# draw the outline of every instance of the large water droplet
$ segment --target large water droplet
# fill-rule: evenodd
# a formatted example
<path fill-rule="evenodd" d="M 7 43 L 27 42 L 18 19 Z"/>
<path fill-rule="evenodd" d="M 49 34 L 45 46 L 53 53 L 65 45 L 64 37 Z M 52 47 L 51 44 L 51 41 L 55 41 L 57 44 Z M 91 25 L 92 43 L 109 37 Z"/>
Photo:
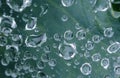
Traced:
<path fill-rule="evenodd" d="M 19 1 L 12 0 L 8 0 L 6 1 L 8 6 L 12 9 L 17 12 L 22 12 L 25 8 L 30 6 L 32 4 L 32 0 L 22 0 L 18 2 Z"/>
<path fill-rule="evenodd" d="M 112 43 L 112 44 L 108 46 L 107 51 L 108 53 L 113 54 L 111 53 L 116 53 L 120 48 L 120 43 L 119 42 L 116 42 Z"/>
<path fill-rule="evenodd" d="M 47 41 L 47 37 L 45 32 L 44 34 L 38 35 L 31 35 L 26 38 L 25 43 L 27 47 L 41 47 L 41 45 Z"/>
<path fill-rule="evenodd" d="M 25 25 L 25 30 L 34 30 L 36 28 L 37 22 L 37 18 L 36 17 L 32 17 L 28 19 L 30 20 L 27 21 L 26 27 Z"/>
<path fill-rule="evenodd" d="M 90 63 L 86 63 L 82 64 L 82 66 L 80 67 L 80 71 L 81 71 L 83 75 L 87 75 L 91 74 L 92 70 L 92 65 L 91 67 Z"/>
<path fill-rule="evenodd" d="M 75 0 L 61 0 L 62 5 L 65 7 L 69 7 L 73 5 Z"/>
<path fill-rule="evenodd" d="M 59 48 L 59 56 L 66 60 L 70 60 L 70 59 L 74 58 L 77 52 L 76 49 L 76 45 L 72 43 L 68 43 L 64 41 L 64 43 L 59 45 L 58 50 Z"/>

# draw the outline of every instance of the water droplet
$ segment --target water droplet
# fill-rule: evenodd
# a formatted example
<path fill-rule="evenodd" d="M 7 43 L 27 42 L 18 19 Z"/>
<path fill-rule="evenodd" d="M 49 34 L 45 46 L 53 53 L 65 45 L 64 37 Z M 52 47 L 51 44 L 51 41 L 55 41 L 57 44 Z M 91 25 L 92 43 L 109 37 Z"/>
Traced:
<path fill-rule="evenodd" d="M 100 61 L 101 57 L 100 53 L 96 53 L 92 55 L 92 61 L 96 62 Z"/>
<path fill-rule="evenodd" d="M 99 11 L 104 12 L 108 10 L 109 6 L 109 4 L 108 0 L 104 1 L 105 0 L 97 0 L 94 4 L 94 9 L 95 13 Z"/>
<path fill-rule="evenodd" d="M 120 66 L 118 65 L 114 67 L 114 71 L 116 75 L 117 74 L 120 75 Z"/>
<path fill-rule="evenodd" d="M 62 5 L 65 7 L 69 7 L 73 5 L 74 4 L 74 0 L 61 0 Z"/>
<path fill-rule="evenodd" d="M 107 51 L 108 53 L 113 54 L 111 53 L 116 53 L 120 48 L 120 43 L 119 42 L 116 42 L 112 43 L 112 44 L 108 46 Z"/>
<path fill-rule="evenodd" d="M 90 63 L 86 63 L 82 64 L 82 66 L 80 67 L 80 71 L 81 71 L 83 75 L 87 75 L 91 74 L 92 70 L 92 65 L 91 67 Z"/>
<path fill-rule="evenodd" d="M 25 43 L 27 47 L 41 47 L 41 45 L 45 43 L 47 41 L 47 37 L 45 32 L 44 34 L 40 35 L 31 35 L 26 38 Z"/>
<path fill-rule="evenodd" d="M 48 62 L 49 58 L 48 54 L 42 54 L 41 56 L 41 60 L 44 62 Z"/>
<path fill-rule="evenodd" d="M 45 65 L 45 63 L 39 60 L 36 65 L 37 65 L 37 68 L 40 69 L 44 69 Z"/>
<path fill-rule="evenodd" d="M 32 0 L 22 0 L 18 2 L 19 1 L 12 0 L 8 0 L 6 1 L 8 6 L 12 9 L 17 12 L 22 12 L 25 8 L 30 6 L 32 4 Z"/>
<path fill-rule="evenodd" d="M 95 35 L 92 37 L 92 41 L 95 43 L 99 43 L 101 41 L 101 37 L 99 35 Z"/>
<path fill-rule="evenodd" d="M 5 75 L 8 76 L 10 76 L 12 72 L 12 70 L 10 69 L 6 69 L 5 71 Z"/>
<path fill-rule="evenodd" d="M 68 16 L 67 15 L 63 15 L 61 18 L 62 21 L 64 22 L 68 21 Z"/>
<path fill-rule="evenodd" d="M 25 25 L 25 30 L 34 30 L 36 28 L 37 24 L 37 18 L 36 17 L 32 17 L 28 19 L 30 20 L 27 21 L 26 27 Z"/>
<path fill-rule="evenodd" d="M 55 33 L 54 36 L 54 40 L 57 41 L 61 41 L 61 36 L 57 33 Z"/>
<path fill-rule="evenodd" d="M 8 42 L 6 37 L 2 36 L 0 36 L 0 46 L 5 46 L 7 43 Z"/>
<path fill-rule="evenodd" d="M 43 50 L 44 50 L 45 53 L 50 53 L 50 46 L 45 46 Z"/>
<path fill-rule="evenodd" d="M 78 40 L 82 40 L 85 39 L 86 35 L 86 34 L 85 30 L 79 30 L 78 32 L 77 30 L 76 37 Z"/>
<path fill-rule="evenodd" d="M 105 28 L 104 31 L 104 36 L 109 38 L 112 37 L 113 37 L 114 33 L 112 27 L 108 27 L 110 28 Z"/>
<path fill-rule="evenodd" d="M 95 49 L 94 48 L 94 43 L 91 41 L 87 41 L 87 44 L 86 42 L 85 47 L 89 50 Z"/>
<path fill-rule="evenodd" d="M 28 51 L 24 52 L 24 57 L 27 59 L 31 59 L 32 57 L 32 53 Z"/>
<path fill-rule="evenodd" d="M 40 71 L 38 71 L 37 74 L 37 78 L 48 78 L 48 77 L 44 72 Z"/>
<path fill-rule="evenodd" d="M 55 59 L 51 59 L 48 61 L 48 65 L 52 67 L 56 66 L 56 60 Z"/>
<path fill-rule="evenodd" d="M 71 30 L 67 30 L 66 32 L 65 30 L 64 37 L 66 40 L 72 40 L 74 36 L 73 37 L 73 32 Z"/>
<path fill-rule="evenodd" d="M 108 58 L 103 58 L 101 61 L 101 66 L 105 69 L 107 69 L 109 66 L 110 62 Z"/>
<path fill-rule="evenodd" d="M 4 66 L 6 66 L 10 63 L 9 62 L 6 58 L 2 58 L 1 60 L 1 64 Z"/>
<path fill-rule="evenodd" d="M 76 45 L 72 43 L 68 43 L 64 41 L 64 43 L 59 45 L 58 49 L 59 51 L 59 56 L 66 60 L 70 60 L 70 59 L 74 58 L 77 52 L 76 49 Z"/>

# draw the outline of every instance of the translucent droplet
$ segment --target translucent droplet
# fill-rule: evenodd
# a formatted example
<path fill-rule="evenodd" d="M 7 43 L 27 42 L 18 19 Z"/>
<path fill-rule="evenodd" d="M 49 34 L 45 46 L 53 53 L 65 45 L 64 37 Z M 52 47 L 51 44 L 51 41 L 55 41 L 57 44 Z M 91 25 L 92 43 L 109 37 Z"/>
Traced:
<path fill-rule="evenodd" d="M 45 53 L 50 53 L 50 49 L 51 51 L 50 46 L 45 46 L 43 50 L 44 50 Z"/>
<path fill-rule="evenodd" d="M 92 41 L 95 43 L 99 43 L 101 41 L 101 37 L 99 35 L 95 35 L 92 37 Z"/>
<path fill-rule="evenodd" d="M 1 30 L 6 27 L 6 30 L 7 28 L 10 29 L 8 28 L 13 29 L 17 27 L 17 25 L 14 18 L 10 16 L 2 15 L 4 16 L 0 17 L 0 22 L 1 28 L 0 26 Z"/>
<path fill-rule="evenodd" d="M 52 67 L 56 66 L 56 60 L 55 59 L 51 59 L 48 61 L 48 65 Z"/>
<path fill-rule="evenodd" d="M 25 52 L 24 53 L 24 57 L 27 59 L 31 59 L 33 55 L 32 54 L 31 52 L 27 51 Z"/>
<path fill-rule="evenodd" d="M 73 37 L 73 32 L 71 30 L 67 30 L 66 32 L 65 30 L 64 37 L 66 40 L 72 40 L 74 36 Z"/>
<path fill-rule="evenodd" d="M 2 36 L 0 36 L 0 46 L 5 46 L 7 43 L 8 42 L 6 37 Z"/>
<path fill-rule="evenodd" d="M 109 6 L 109 1 L 108 0 L 104 1 L 106 0 L 98 0 L 94 3 L 94 7 L 95 13 L 99 11 L 103 12 L 108 10 Z"/>
<path fill-rule="evenodd" d="M 9 62 L 6 58 L 2 58 L 1 61 L 1 65 L 6 66 L 8 66 Z"/>
<path fill-rule="evenodd" d="M 101 57 L 100 53 L 96 53 L 92 55 L 92 61 L 96 62 L 100 61 Z"/>
<path fill-rule="evenodd" d="M 2 26 L 1 31 L 5 36 L 9 36 L 11 34 L 12 30 L 12 29 L 7 27 L 3 27 Z"/>
<path fill-rule="evenodd" d="M 106 75 L 102 78 L 111 78 L 110 75 Z"/>
<path fill-rule="evenodd" d="M 107 69 L 109 67 L 110 63 L 109 59 L 107 58 L 103 58 L 101 61 L 101 66 L 105 69 Z"/>
<path fill-rule="evenodd" d="M 48 78 L 48 77 L 44 72 L 40 71 L 38 71 L 37 74 L 37 78 Z"/>
<path fill-rule="evenodd" d="M 30 20 L 27 21 L 26 27 L 25 25 L 25 30 L 34 30 L 36 28 L 37 24 L 37 18 L 36 17 L 32 17 L 28 19 Z"/>
<path fill-rule="evenodd" d="M 80 30 L 81 28 L 79 24 L 80 23 L 76 23 L 75 25 L 75 29 Z"/>
<path fill-rule="evenodd" d="M 64 40 L 64 43 L 59 45 L 58 49 L 59 51 L 59 56 L 66 60 L 70 60 L 70 59 L 74 58 L 77 52 L 76 49 L 76 45 L 72 43 L 66 43 Z"/>
<path fill-rule="evenodd" d="M 105 28 L 104 31 L 104 36 L 109 38 L 112 37 L 113 37 L 114 33 L 112 27 L 108 27 L 110 28 Z"/>
<path fill-rule="evenodd" d="M 40 17 L 46 14 L 47 14 L 49 6 L 47 5 L 49 4 L 45 4 L 40 6 L 41 10 L 40 14 L 39 15 Z"/>
<path fill-rule="evenodd" d="M 74 0 L 61 0 L 62 5 L 65 7 L 69 7 L 73 5 L 74 4 Z"/>
<path fill-rule="evenodd" d="M 45 65 L 45 63 L 39 60 L 36 65 L 37 65 L 37 68 L 40 69 L 44 69 Z"/>
<path fill-rule="evenodd" d="M 79 30 L 78 32 L 77 30 L 76 37 L 78 40 L 82 40 L 85 39 L 86 35 L 86 34 L 85 30 Z"/>
<path fill-rule="evenodd" d="M 120 48 L 120 43 L 119 42 L 116 42 L 112 43 L 112 44 L 108 46 L 107 51 L 108 53 L 113 54 L 111 53 L 116 53 Z"/>
<path fill-rule="evenodd" d="M 41 61 L 46 62 L 48 62 L 49 58 L 48 54 L 42 54 L 41 57 Z"/>
<path fill-rule="evenodd" d="M 91 41 L 87 41 L 87 44 L 86 42 L 85 47 L 89 50 L 95 49 L 94 48 L 94 43 Z"/>
<path fill-rule="evenodd" d="M 57 33 L 55 33 L 54 36 L 54 40 L 57 41 L 61 41 L 61 38 L 59 34 Z"/>
<path fill-rule="evenodd" d="M 32 0 L 22 0 L 18 2 L 19 1 L 12 0 L 8 0 L 6 1 L 8 6 L 12 9 L 17 12 L 22 12 L 25 8 L 30 6 L 32 4 Z"/>
<path fill-rule="evenodd" d="M 38 35 L 31 35 L 26 38 L 25 43 L 27 47 L 41 47 L 41 45 L 45 43 L 47 41 L 47 37 L 45 32 L 44 34 Z"/>
<path fill-rule="evenodd" d="M 61 18 L 62 21 L 65 22 L 68 20 L 68 16 L 67 15 L 63 15 Z"/>
<path fill-rule="evenodd" d="M 8 76 L 10 76 L 12 72 L 12 70 L 10 69 L 6 69 L 5 71 L 5 75 Z"/>
<path fill-rule="evenodd" d="M 80 67 L 80 71 L 81 71 L 83 75 L 87 75 L 91 74 L 92 70 L 92 65 L 91 67 L 90 63 L 86 63 L 82 64 L 82 66 Z"/>
<path fill-rule="evenodd" d="M 120 75 L 120 66 L 118 65 L 114 67 L 114 71 L 116 75 L 117 74 Z"/>

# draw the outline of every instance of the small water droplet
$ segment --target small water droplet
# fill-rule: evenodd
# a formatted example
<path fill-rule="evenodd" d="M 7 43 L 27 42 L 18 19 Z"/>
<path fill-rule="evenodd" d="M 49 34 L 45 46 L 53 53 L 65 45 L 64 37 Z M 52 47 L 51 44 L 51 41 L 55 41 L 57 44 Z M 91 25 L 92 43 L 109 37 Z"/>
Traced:
<path fill-rule="evenodd" d="M 114 67 L 114 71 L 116 75 L 117 74 L 120 75 L 120 66 L 118 65 Z"/>
<path fill-rule="evenodd" d="M 76 37 L 78 40 L 82 40 L 85 39 L 86 35 L 86 34 L 85 30 L 79 30 L 78 32 L 77 30 Z"/>
<path fill-rule="evenodd" d="M 105 69 L 107 69 L 109 67 L 110 63 L 109 59 L 107 58 L 103 58 L 101 61 L 101 66 Z"/>
<path fill-rule="evenodd" d="M 92 65 L 91 67 L 90 63 L 86 63 L 82 64 L 82 66 L 80 67 L 80 71 L 81 71 L 83 75 L 87 75 L 91 74 L 92 70 Z"/>
<path fill-rule="evenodd" d="M 100 61 L 101 57 L 100 53 L 96 53 L 92 55 L 92 61 L 96 62 Z"/>
<path fill-rule="evenodd" d="M 68 20 L 68 16 L 67 15 L 63 15 L 61 18 L 62 21 L 65 22 Z"/>
<path fill-rule="evenodd" d="M 91 41 L 87 41 L 87 44 L 86 42 L 85 47 L 89 50 L 95 49 L 94 48 L 94 43 Z"/>
<path fill-rule="evenodd" d="M 112 37 L 113 37 L 114 33 L 112 27 L 108 27 L 110 28 L 105 28 L 104 31 L 104 36 L 109 38 Z"/>
<path fill-rule="evenodd" d="M 72 40 L 74 36 L 73 37 L 73 32 L 71 30 L 67 30 L 66 32 L 65 30 L 64 37 L 66 40 Z"/>
<path fill-rule="evenodd" d="M 56 60 L 55 59 L 51 59 L 48 61 L 48 65 L 52 67 L 56 66 Z"/>
<path fill-rule="evenodd" d="M 94 35 L 92 38 L 92 41 L 95 43 L 99 43 L 100 42 L 102 38 L 98 35 Z"/>

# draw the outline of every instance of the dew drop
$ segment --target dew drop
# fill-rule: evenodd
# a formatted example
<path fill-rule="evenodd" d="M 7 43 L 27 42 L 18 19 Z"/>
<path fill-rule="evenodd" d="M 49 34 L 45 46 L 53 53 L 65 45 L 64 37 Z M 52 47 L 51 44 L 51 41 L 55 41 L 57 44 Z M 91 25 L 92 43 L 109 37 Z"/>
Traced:
<path fill-rule="evenodd" d="M 73 32 L 71 30 L 67 30 L 66 32 L 65 30 L 64 37 L 66 40 L 72 40 L 74 36 L 73 37 Z"/>
<path fill-rule="evenodd" d="M 27 47 L 35 47 L 33 48 L 37 47 L 41 47 L 41 45 L 45 43 L 47 41 L 47 37 L 45 32 L 44 34 L 38 35 L 31 35 L 26 38 L 25 43 Z"/>
<path fill-rule="evenodd" d="M 74 58 L 77 52 L 76 49 L 76 45 L 72 43 L 68 43 L 64 41 L 64 43 L 59 45 L 58 49 L 59 51 L 59 56 L 66 60 L 70 60 L 70 59 Z"/>
<path fill-rule="evenodd" d="M 94 48 L 94 43 L 91 41 L 87 41 L 87 44 L 86 42 L 85 47 L 89 50 L 95 49 Z"/>
<path fill-rule="evenodd" d="M 107 69 L 109 66 L 110 62 L 108 58 L 103 58 L 101 61 L 101 66 L 105 69 Z"/>
<path fill-rule="evenodd" d="M 26 8 L 30 6 L 31 6 L 32 2 L 32 0 L 22 0 L 18 2 L 19 1 L 12 0 L 8 0 L 6 1 L 8 6 L 12 9 L 17 12 L 21 12 Z"/>
<path fill-rule="evenodd" d="M 37 18 L 36 17 L 32 17 L 28 19 L 30 20 L 27 21 L 26 27 L 25 25 L 25 30 L 34 30 L 36 28 L 37 24 Z"/>
<path fill-rule="evenodd" d="M 101 37 L 99 35 L 95 35 L 92 37 L 92 41 L 95 43 L 99 43 L 101 41 Z"/>
<path fill-rule="evenodd" d="M 1 64 L 4 66 L 8 66 L 9 62 L 6 58 L 2 58 L 1 60 Z"/>
<path fill-rule="evenodd" d="M 37 65 L 37 68 L 40 69 L 44 69 L 45 65 L 45 63 L 39 60 L 36 65 Z"/>
<path fill-rule="evenodd" d="M 91 74 L 92 70 L 92 65 L 91 67 L 90 63 L 86 63 L 82 64 L 82 66 L 80 67 L 80 71 L 81 71 L 83 75 L 87 75 Z"/>
<path fill-rule="evenodd" d="M 120 48 L 120 43 L 119 42 L 116 42 L 112 43 L 112 44 L 108 46 L 107 51 L 108 53 L 113 54 L 111 53 L 116 53 Z"/>
<path fill-rule="evenodd" d="M 73 5 L 74 4 L 74 0 L 61 0 L 62 5 L 65 7 L 69 7 Z"/>
<path fill-rule="evenodd" d="M 78 40 L 82 40 L 85 39 L 86 35 L 86 32 L 83 30 L 79 30 L 78 32 L 77 30 L 76 37 Z"/>
<path fill-rule="evenodd" d="M 101 57 L 100 53 L 96 53 L 92 55 L 92 61 L 96 62 L 100 61 Z"/>
<path fill-rule="evenodd" d="M 104 31 L 104 36 L 109 38 L 112 37 L 113 37 L 114 33 L 112 27 L 108 27 L 110 28 L 105 28 Z"/>
<path fill-rule="evenodd" d="M 10 69 L 6 69 L 5 71 L 5 75 L 8 76 L 10 76 L 12 72 L 12 70 Z"/>
<path fill-rule="evenodd" d="M 2 36 L 0 36 L 0 46 L 5 46 L 7 43 L 8 42 L 6 37 Z"/>
<path fill-rule="evenodd" d="M 48 61 L 48 65 L 52 67 L 56 66 L 56 60 L 55 59 L 51 59 Z"/>
<path fill-rule="evenodd" d="M 116 75 L 117 74 L 120 75 L 120 66 L 118 65 L 114 67 L 114 71 Z"/>
<path fill-rule="evenodd" d="M 62 21 L 65 22 L 68 20 L 68 16 L 67 15 L 63 15 L 61 18 Z"/>

